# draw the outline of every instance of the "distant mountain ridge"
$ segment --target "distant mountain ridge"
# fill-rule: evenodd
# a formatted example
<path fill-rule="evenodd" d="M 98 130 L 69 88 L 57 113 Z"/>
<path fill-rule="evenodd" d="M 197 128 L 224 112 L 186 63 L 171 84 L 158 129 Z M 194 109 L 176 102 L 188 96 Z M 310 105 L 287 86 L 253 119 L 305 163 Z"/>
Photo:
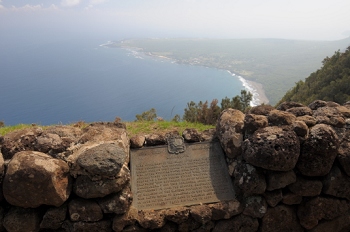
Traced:
<path fill-rule="evenodd" d="M 323 66 L 303 81 L 299 81 L 292 89 L 287 92 L 280 102 L 289 101 L 294 101 L 303 103 L 308 104 L 317 99 L 328 101 L 333 101 L 342 104 L 350 100 L 350 45 L 344 52 L 336 51 L 332 57 L 326 57 L 323 61 Z"/>
<path fill-rule="evenodd" d="M 119 46 L 138 49 L 148 54 L 161 57 L 166 57 L 175 60 L 180 63 L 205 66 L 228 70 L 249 80 L 263 84 L 267 96 L 273 105 L 277 103 L 289 89 L 293 87 L 295 83 L 307 77 L 313 71 L 321 67 L 323 58 L 331 55 L 338 50 L 344 51 L 350 44 L 350 37 L 342 40 L 332 41 L 306 41 L 279 39 L 130 39 L 115 43 L 114 46 Z"/>

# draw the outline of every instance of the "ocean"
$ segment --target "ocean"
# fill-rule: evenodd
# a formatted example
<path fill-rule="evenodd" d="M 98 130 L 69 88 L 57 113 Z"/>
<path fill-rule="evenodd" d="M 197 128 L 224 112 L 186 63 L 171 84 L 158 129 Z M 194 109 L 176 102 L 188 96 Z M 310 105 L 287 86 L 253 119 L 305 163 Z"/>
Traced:
<path fill-rule="evenodd" d="M 115 117 L 119 117 L 124 121 L 134 121 L 136 115 L 153 108 L 157 110 L 157 115 L 166 119 L 171 119 L 177 114 L 182 116 L 188 102 L 192 101 L 196 102 L 215 99 L 220 100 L 227 96 L 231 98 L 235 95 L 239 95 L 244 86 L 237 76 L 233 76 L 225 70 L 174 63 L 173 61 L 149 56 L 130 50 L 118 48 L 110 48 L 100 45 L 106 43 L 107 40 L 87 39 L 58 39 L 51 42 L 37 42 L 31 43 L 29 38 L 17 44 L 7 41 L 0 46 L 0 87 L 0 121 L 4 121 L 5 125 L 13 125 L 21 123 L 33 123 L 44 125 L 73 123 L 79 121 L 91 122 L 102 121 L 114 121 Z"/>

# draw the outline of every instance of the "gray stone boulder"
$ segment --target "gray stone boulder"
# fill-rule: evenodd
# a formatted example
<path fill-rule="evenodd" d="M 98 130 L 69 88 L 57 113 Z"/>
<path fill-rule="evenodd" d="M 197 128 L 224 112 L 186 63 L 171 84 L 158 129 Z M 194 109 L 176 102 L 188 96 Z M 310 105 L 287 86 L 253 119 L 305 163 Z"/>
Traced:
<path fill-rule="evenodd" d="M 279 110 L 285 111 L 291 108 L 300 107 L 304 107 L 304 105 L 300 103 L 292 101 L 289 101 L 281 103 L 279 106 L 278 105 L 276 109 Z"/>
<path fill-rule="evenodd" d="M 295 120 L 296 120 L 296 116 L 291 113 L 284 111 L 277 110 L 273 110 L 269 112 L 268 119 L 269 125 L 274 126 L 292 125 Z"/>
<path fill-rule="evenodd" d="M 116 215 L 113 219 L 112 227 L 114 231 L 118 232 L 123 231 L 127 231 L 123 229 L 129 226 L 134 226 L 137 220 L 136 220 L 138 217 L 138 211 L 134 208 L 130 208 L 129 211 L 124 214 L 118 215 Z M 142 231 L 142 228 L 138 227 L 139 231 Z M 131 231 L 133 231 L 132 229 Z"/>
<path fill-rule="evenodd" d="M 300 152 L 300 143 L 298 138 L 294 131 L 284 130 L 279 127 L 268 127 L 256 130 L 253 135 L 244 141 L 243 146 L 243 158 L 249 163 L 255 166 L 264 168 L 264 169 L 276 171 L 288 171 L 292 170 L 295 166 L 298 160 Z"/>
<path fill-rule="evenodd" d="M 308 179 L 301 176 L 298 176 L 295 183 L 290 184 L 288 187 L 291 192 L 300 196 L 308 196 L 306 197 L 316 196 L 320 195 L 321 191 L 322 191 L 323 185 L 321 181 L 312 179 Z"/>
<path fill-rule="evenodd" d="M 343 173 L 338 167 L 334 165 L 328 175 L 324 178 L 323 183 L 323 188 L 322 192 L 328 195 L 329 195 L 341 198 L 345 198 L 349 200 L 350 200 L 350 177 Z"/>
<path fill-rule="evenodd" d="M 298 120 L 296 121 L 292 124 L 293 128 L 293 129 L 297 135 L 298 135 L 300 139 L 304 140 L 308 137 L 309 129 L 305 122 L 304 121 L 300 121 Z"/>
<path fill-rule="evenodd" d="M 63 160 L 55 159 L 43 153 L 31 151 L 23 151 L 16 154 L 9 163 L 3 184 L 3 193 L 5 198 L 10 204 L 26 208 L 28 207 L 35 208 L 41 205 L 46 205 L 61 206 L 68 198 L 71 191 L 71 182 L 68 165 Z"/>
<path fill-rule="evenodd" d="M 346 130 L 346 132 L 345 132 L 339 148 L 338 151 L 337 159 L 340 165 L 347 175 L 350 176 L 350 136 L 350 130 Z"/>
<path fill-rule="evenodd" d="M 334 219 L 342 215 L 349 210 L 349 204 L 345 200 L 341 200 L 333 198 L 315 197 L 299 206 L 297 214 L 301 224 L 304 228 L 309 230 L 317 226 L 319 221 L 323 219 L 330 220 Z"/>
<path fill-rule="evenodd" d="M 126 184 L 130 182 L 130 172 L 127 166 L 124 164 L 121 170 L 114 178 L 108 178 L 93 180 L 88 176 L 81 175 L 77 177 L 73 185 L 73 192 L 78 196 L 86 199 L 104 197 L 110 194 L 120 192 Z"/>
<path fill-rule="evenodd" d="M 243 162 L 239 162 L 236 166 L 235 170 L 234 171 L 234 184 L 241 192 L 244 196 L 248 196 L 252 195 L 261 194 L 265 192 L 266 188 L 266 183 L 265 178 L 263 173 L 253 166 L 249 164 Z"/>
<path fill-rule="evenodd" d="M 40 228 L 43 229 L 47 229 L 56 230 L 60 228 L 65 220 L 66 220 L 67 210 L 67 205 L 65 204 L 61 205 L 63 206 L 57 207 L 52 207 L 50 208 L 46 211 L 40 224 Z"/>
<path fill-rule="evenodd" d="M 296 180 L 296 176 L 293 170 L 285 172 L 267 172 L 266 179 L 267 185 L 267 189 L 268 191 L 272 191 L 277 189 L 281 189 L 290 184 L 295 182 Z"/>
<path fill-rule="evenodd" d="M 4 174 L 5 169 L 4 160 L 2 155 L 0 151 L 0 183 L 2 183 L 3 177 L 5 173 Z"/>
<path fill-rule="evenodd" d="M 132 202 L 132 195 L 130 187 L 126 187 L 121 191 L 117 193 L 111 194 L 103 198 L 97 199 L 97 201 L 103 212 L 103 213 L 107 214 L 109 213 L 122 214 L 126 213 L 130 206 Z"/>
<path fill-rule="evenodd" d="M 309 232 L 345 232 L 350 231 L 350 214 L 348 213 L 345 214 L 332 220 L 326 220 L 322 221 L 315 227 Z"/>
<path fill-rule="evenodd" d="M 75 222 L 79 221 L 90 222 L 95 222 L 100 220 L 103 218 L 103 214 L 101 209 L 99 205 L 95 201 L 77 198 L 76 198 L 72 200 L 71 200 L 68 205 L 68 209 L 70 218 L 71 221 Z"/>
<path fill-rule="evenodd" d="M 106 143 L 87 145 L 82 147 L 73 154 L 67 158 L 70 165 L 70 171 L 72 176 L 76 177 L 79 175 L 84 175 L 89 176 L 91 180 L 109 179 L 113 179 L 118 175 L 124 164 L 127 164 L 129 161 L 129 154 L 125 151 L 124 146 L 125 144 L 110 142 L 112 143 Z"/>
<path fill-rule="evenodd" d="M 28 128 L 11 132 L 5 135 L 3 139 L 3 143 L 1 147 L 1 151 L 3 155 L 4 159 L 11 159 L 17 152 L 29 150 L 35 150 L 34 146 L 36 143 L 37 137 L 38 137 L 43 133 L 43 129 L 39 127 L 34 127 L 32 128 Z"/>
<path fill-rule="evenodd" d="M 248 114 L 262 115 L 266 116 L 271 112 L 269 111 L 276 109 L 273 106 L 269 105 L 257 105 L 259 106 L 255 106 L 251 108 L 248 112 Z"/>
<path fill-rule="evenodd" d="M 246 232 L 254 232 L 258 231 L 259 224 L 258 219 L 254 218 L 241 214 L 239 215 L 231 218 L 227 220 L 222 220 L 217 223 L 213 230 L 213 232 L 233 231 Z"/>
<path fill-rule="evenodd" d="M 211 221 L 212 216 L 212 212 L 210 207 L 207 205 L 194 205 L 196 206 L 192 206 L 190 210 L 190 214 L 195 221 L 196 221 L 202 225 L 204 225 Z"/>
<path fill-rule="evenodd" d="M 151 134 L 145 135 L 145 144 L 146 146 L 150 146 L 165 145 L 167 142 L 167 136 L 165 134 L 157 133 L 158 134 L 155 133 Z"/>
<path fill-rule="evenodd" d="M 31 208 L 26 209 L 18 207 L 11 207 L 9 211 L 5 216 L 3 220 L 3 225 L 8 232 L 22 232 L 27 231 L 36 232 L 40 230 L 40 223 L 41 219 L 39 210 L 33 209 L 29 209 Z"/>
<path fill-rule="evenodd" d="M 244 120 L 244 128 L 246 135 L 249 135 L 254 133 L 257 129 L 267 127 L 268 125 L 268 121 L 267 117 L 263 115 L 247 114 L 246 113 Z"/>
<path fill-rule="evenodd" d="M 180 224 L 188 220 L 190 213 L 190 209 L 186 207 L 176 207 L 172 208 L 165 210 L 166 219 L 177 224 Z"/>
<path fill-rule="evenodd" d="M 202 140 L 202 138 L 200 134 L 196 129 L 192 128 L 187 128 L 189 129 L 185 129 L 182 133 L 182 136 L 186 142 L 201 142 Z"/>
<path fill-rule="evenodd" d="M 284 191 L 283 194 L 283 196 L 282 203 L 286 205 L 299 205 L 302 201 L 302 196 L 296 194 L 291 192 Z"/>
<path fill-rule="evenodd" d="M 165 215 L 163 211 L 159 211 L 148 210 L 144 211 L 139 211 L 137 220 L 140 225 L 144 228 L 152 230 L 157 229 L 158 229 L 164 226 L 166 222 L 165 217 Z"/>
<path fill-rule="evenodd" d="M 303 232 L 304 230 L 300 225 L 295 211 L 293 207 L 283 205 L 279 205 L 273 208 L 268 208 L 268 209 L 265 215 L 262 219 L 261 224 L 261 232 L 284 231 Z"/>
<path fill-rule="evenodd" d="M 226 155 L 230 158 L 235 158 L 241 154 L 242 150 L 243 135 L 244 119 L 245 115 L 241 111 L 233 109 L 226 109 L 221 113 L 217 122 L 216 131 L 217 129 L 217 135 L 220 141 L 221 145 L 224 150 Z"/>
<path fill-rule="evenodd" d="M 337 151 L 339 146 L 339 142 L 338 137 L 335 132 L 330 126 L 323 124 L 318 124 L 311 128 L 310 131 L 309 136 L 303 144 L 300 156 L 297 165 L 298 170 L 305 176 L 323 176 L 327 174 L 330 170 L 337 155 Z"/>

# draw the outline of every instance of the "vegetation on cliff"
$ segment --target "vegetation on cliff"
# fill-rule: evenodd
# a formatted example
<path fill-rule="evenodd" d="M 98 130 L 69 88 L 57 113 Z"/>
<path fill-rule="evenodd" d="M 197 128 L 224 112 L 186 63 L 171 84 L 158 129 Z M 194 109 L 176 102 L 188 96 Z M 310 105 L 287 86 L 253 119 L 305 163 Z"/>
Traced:
<path fill-rule="evenodd" d="M 280 103 L 286 101 L 292 101 L 299 102 L 304 104 L 308 104 L 317 99 L 328 101 L 333 101 L 341 104 L 347 102 L 345 101 L 350 101 L 350 48 L 349 46 L 345 52 L 336 51 L 334 55 L 330 57 L 326 57 L 323 61 L 323 65 L 320 69 L 313 73 L 303 81 L 297 82 L 295 86 L 285 94 L 285 96 L 281 99 Z"/>

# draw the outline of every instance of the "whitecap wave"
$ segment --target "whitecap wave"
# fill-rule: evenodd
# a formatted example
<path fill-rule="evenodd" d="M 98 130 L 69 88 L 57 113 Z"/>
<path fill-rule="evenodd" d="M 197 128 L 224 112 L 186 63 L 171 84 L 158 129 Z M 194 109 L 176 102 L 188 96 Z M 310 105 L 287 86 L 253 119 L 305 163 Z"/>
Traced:
<path fill-rule="evenodd" d="M 241 76 L 235 74 L 228 70 L 227 70 L 230 75 L 238 77 L 238 78 L 242 83 L 243 87 L 248 91 L 253 94 L 253 97 L 251 103 L 250 101 L 250 106 L 256 106 L 261 104 L 260 97 L 259 93 L 258 93 L 257 89 L 256 89 L 245 79 Z"/>

